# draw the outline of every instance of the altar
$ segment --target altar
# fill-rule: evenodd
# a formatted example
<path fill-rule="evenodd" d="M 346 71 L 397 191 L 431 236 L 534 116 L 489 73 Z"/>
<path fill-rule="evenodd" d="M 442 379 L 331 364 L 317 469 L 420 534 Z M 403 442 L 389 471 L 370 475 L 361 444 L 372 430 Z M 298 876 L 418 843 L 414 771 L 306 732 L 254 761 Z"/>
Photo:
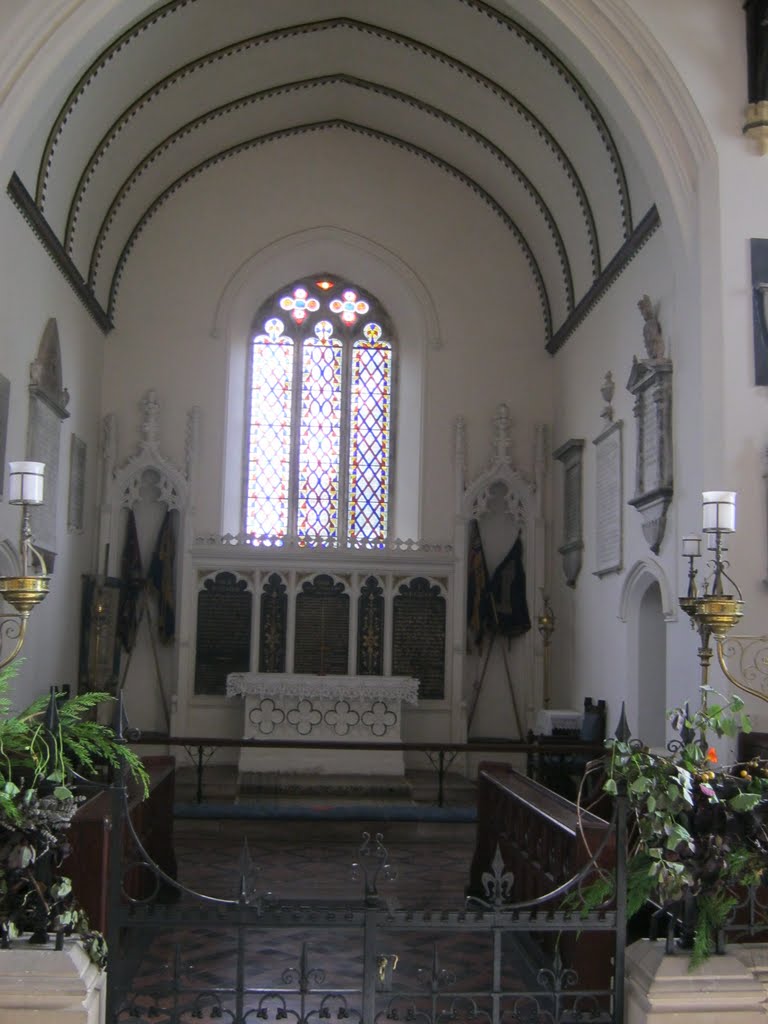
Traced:
<path fill-rule="evenodd" d="M 372 745 L 401 741 L 402 703 L 417 704 L 419 681 L 406 676 L 336 676 L 284 673 L 233 673 L 227 676 L 227 696 L 242 696 L 244 703 L 244 738 L 254 740 L 333 741 L 337 743 L 364 743 Z M 398 776 L 404 776 L 403 751 L 346 749 L 280 748 L 251 746 L 240 750 L 239 773 L 276 774 Z"/>

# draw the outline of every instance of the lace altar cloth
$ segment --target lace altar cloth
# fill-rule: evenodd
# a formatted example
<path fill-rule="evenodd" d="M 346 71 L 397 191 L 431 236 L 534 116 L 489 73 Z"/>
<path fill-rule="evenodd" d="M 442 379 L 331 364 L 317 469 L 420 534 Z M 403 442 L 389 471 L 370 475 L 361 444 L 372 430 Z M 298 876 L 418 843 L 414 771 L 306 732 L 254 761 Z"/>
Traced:
<path fill-rule="evenodd" d="M 227 696 L 243 698 L 244 708 L 244 735 L 246 739 L 260 741 L 290 740 L 294 746 L 285 748 L 250 746 L 241 748 L 239 767 L 242 781 L 273 774 L 276 786 L 284 776 L 363 775 L 404 777 L 404 759 L 402 750 L 376 750 L 377 744 L 401 742 L 402 704 L 417 704 L 419 681 L 411 677 L 337 676 L 285 673 L 232 673 L 227 678 Z M 333 741 L 337 749 L 312 748 L 311 743 Z M 357 746 L 344 749 L 340 744 Z"/>
<path fill-rule="evenodd" d="M 285 673 L 232 673 L 227 676 L 227 696 L 248 696 L 329 700 L 403 702 L 417 704 L 419 680 L 405 676 L 388 677 L 374 676 L 333 676 Z"/>

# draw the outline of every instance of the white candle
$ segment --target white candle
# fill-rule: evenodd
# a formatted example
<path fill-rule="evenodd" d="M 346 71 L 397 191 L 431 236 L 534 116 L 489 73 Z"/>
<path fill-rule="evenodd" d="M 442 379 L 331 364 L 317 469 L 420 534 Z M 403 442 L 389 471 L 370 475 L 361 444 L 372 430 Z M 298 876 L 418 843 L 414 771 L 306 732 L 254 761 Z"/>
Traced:
<path fill-rule="evenodd" d="M 730 533 L 735 532 L 735 504 L 736 492 L 724 491 L 711 491 L 702 493 L 703 525 L 703 531 L 709 533 L 713 532 Z"/>
<path fill-rule="evenodd" d="M 9 462 L 9 503 L 38 505 L 43 503 L 45 464 L 37 462 L 20 461 L 22 462 Z"/>

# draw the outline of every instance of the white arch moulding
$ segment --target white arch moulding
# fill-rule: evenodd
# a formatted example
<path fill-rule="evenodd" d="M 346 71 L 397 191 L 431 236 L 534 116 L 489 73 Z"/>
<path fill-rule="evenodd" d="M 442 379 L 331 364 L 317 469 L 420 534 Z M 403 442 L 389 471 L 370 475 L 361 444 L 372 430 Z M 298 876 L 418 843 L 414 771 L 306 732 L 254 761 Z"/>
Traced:
<path fill-rule="evenodd" d="M 677 622 L 677 598 L 673 595 L 665 572 L 660 563 L 652 559 L 641 559 L 636 562 L 627 573 L 621 590 L 618 618 L 625 624 L 637 615 L 643 596 L 650 585 L 654 582 L 658 583 L 661 595 L 663 615 L 665 622 Z"/>
<path fill-rule="evenodd" d="M 393 449 L 394 504 L 390 534 L 394 537 L 420 539 L 422 523 L 421 494 L 423 415 L 427 349 L 441 347 L 438 315 L 431 296 L 415 272 L 393 252 L 362 236 L 327 225 L 301 231 L 281 238 L 256 253 L 233 274 L 219 298 L 210 334 L 224 343 L 223 355 L 228 367 L 228 385 L 225 399 L 227 415 L 222 456 L 224 477 L 220 518 L 222 533 L 238 534 L 242 527 L 242 455 L 246 428 L 244 379 L 253 318 L 261 302 L 280 287 L 312 273 L 336 274 L 361 285 L 380 301 L 392 319 L 396 332 L 398 366 Z"/>

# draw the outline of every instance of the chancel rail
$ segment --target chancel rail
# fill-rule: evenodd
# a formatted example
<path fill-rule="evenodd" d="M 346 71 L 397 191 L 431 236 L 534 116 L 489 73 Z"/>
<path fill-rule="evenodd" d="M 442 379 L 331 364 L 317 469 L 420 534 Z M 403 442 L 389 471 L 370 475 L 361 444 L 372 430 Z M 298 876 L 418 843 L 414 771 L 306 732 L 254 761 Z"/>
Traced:
<path fill-rule="evenodd" d="M 196 771 L 196 803 L 204 803 L 204 776 L 207 763 L 216 750 L 225 748 L 294 749 L 298 748 L 324 750 L 354 749 L 376 753 L 386 750 L 424 754 L 437 774 L 437 807 L 443 807 L 445 802 L 445 775 L 460 754 L 474 754 L 499 753 L 531 756 L 551 754 L 556 757 L 585 756 L 597 758 L 606 753 L 603 744 L 578 742 L 571 746 L 561 742 L 493 741 L 479 741 L 467 743 L 417 742 L 397 742 L 333 741 L 246 739 L 206 737 L 179 737 L 145 733 L 141 737 L 129 740 L 132 745 L 159 745 L 183 748 L 194 762 Z"/>

